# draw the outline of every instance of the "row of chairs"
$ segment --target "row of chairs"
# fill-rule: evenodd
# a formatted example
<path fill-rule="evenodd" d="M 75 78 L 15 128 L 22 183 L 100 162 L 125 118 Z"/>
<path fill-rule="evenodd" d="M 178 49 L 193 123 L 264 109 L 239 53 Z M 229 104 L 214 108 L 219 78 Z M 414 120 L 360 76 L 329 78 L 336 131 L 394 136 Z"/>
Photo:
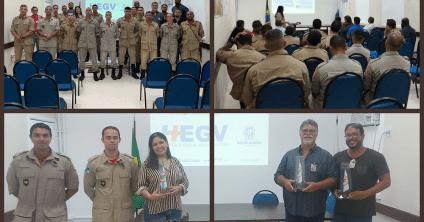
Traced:
<path fill-rule="evenodd" d="M 288 109 L 286 108 L 300 109 L 304 108 L 304 94 L 302 84 L 291 78 L 285 77 L 277 77 L 265 83 L 258 92 L 256 100 L 256 109 Z M 327 86 L 324 97 L 323 109 L 356 109 L 361 108 L 363 82 L 362 77 L 355 73 L 351 72 L 344 72 L 334 77 Z M 408 100 L 411 79 L 408 73 L 401 69 L 392 69 L 385 72 L 378 82 L 375 90 L 374 99 L 378 99 L 390 97 L 396 100 L 400 103 L 402 108 L 406 108 Z M 387 104 L 387 100 L 382 101 L 375 102 L 381 105 L 376 107 L 384 107 L 381 103 Z M 374 101 L 365 108 L 373 108 Z"/>

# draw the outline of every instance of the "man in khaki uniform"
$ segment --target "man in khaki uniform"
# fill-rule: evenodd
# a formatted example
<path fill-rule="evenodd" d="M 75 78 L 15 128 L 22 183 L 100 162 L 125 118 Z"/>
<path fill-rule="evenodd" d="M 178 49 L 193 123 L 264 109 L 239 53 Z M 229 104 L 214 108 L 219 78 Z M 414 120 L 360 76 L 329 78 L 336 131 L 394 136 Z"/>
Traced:
<path fill-rule="evenodd" d="M 131 9 L 131 18 L 132 18 L 138 19 L 138 15 L 139 17 L 137 10 L 137 9 L 134 5 Z"/>
<path fill-rule="evenodd" d="M 139 168 L 132 156 L 119 152 L 118 147 L 121 140 L 119 131 L 116 127 L 108 126 L 103 129 L 101 141 L 105 144 L 105 150 L 99 155 L 95 155 L 88 160 L 87 166 L 84 175 L 84 190 L 88 197 L 93 201 L 92 218 L 92 222 L 113 222 L 115 221 L 130 222 L 134 221 L 134 216 L 132 198 L 137 189 L 139 174 Z"/>
<path fill-rule="evenodd" d="M 93 14 L 92 15 L 93 19 L 97 20 L 97 21 L 99 25 L 104 21 L 103 16 L 103 15 L 98 13 L 97 10 L 98 10 L 98 6 L 95 4 L 93 4 L 92 7 Z M 101 45 L 100 37 L 98 36 L 96 36 L 97 50 L 98 61 L 100 61 L 100 43 Z"/>
<path fill-rule="evenodd" d="M 286 30 L 285 31 L 286 36 L 284 37 L 286 42 L 286 46 L 291 45 L 300 45 L 300 38 L 297 36 L 293 36 L 295 30 L 293 26 L 287 26 Z"/>
<path fill-rule="evenodd" d="M 136 38 L 139 24 L 137 24 L 137 20 L 131 19 L 131 8 L 126 6 L 125 11 L 125 16 L 118 19 L 117 24 L 120 29 L 120 33 L 121 33 L 119 41 L 119 70 L 118 77 L 120 78 L 122 75 L 122 71 L 124 62 L 124 58 L 127 51 L 130 57 L 131 69 L 131 76 L 136 79 L 139 79 L 135 72 L 135 63 L 136 61 L 135 54 Z"/>
<path fill-rule="evenodd" d="M 99 79 L 102 80 L 105 78 L 104 70 L 105 66 L 105 62 L 107 58 L 107 57 L 108 52 L 111 59 L 112 71 L 111 79 L 115 80 L 118 78 L 115 75 L 115 71 L 118 66 L 117 62 L 116 61 L 116 39 L 119 38 L 119 30 L 116 24 L 117 23 L 111 22 L 112 14 L 110 11 L 107 11 L 105 15 L 106 21 L 101 23 L 100 26 L 100 30 L 99 35 L 101 39 L 101 61 L 100 66 L 101 70 L 101 74 Z"/>
<path fill-rule="evenodd" d="M 169 60 L 172 66 L 172 70 L 175 71 L 176 69 L 176 58 L 178 50 L 178 40 L 181 34 L 180 27 L 179 25 L 173 22 L 174 18 L 173 14 L 169 13 L 168 13 L 166 17 L 166 19 L 167 23 L 162 24 L 160 31 L 160 38 L 162 39 L 160 49 L 161 53 L 161 57 Z"/>
<path fill-rule="evenodd" d="M 259 20 L 255 20 L 252 24 L 252 29 L 253 27 L 252 33 L 253 31 L 254 35 L 252 39 L 252 43 L 254 43 L 258 41 L 263 38 L 262 37 L 261 32 L 262 24 Z"/>
<path fill-rule="evenodd" d="M 140 73 L 141 57 L 141 40 L 139 35 L 137 35 L 136 40 L 136 52 L 135 50 L 136 58 L 136 70 L 135 68 L 136 73 Z M 137 9 L 138 17 L 136 18 L 137 24 L 139 24 L 144 21 L 145 21 L 144 14 L 144 8 L 142 7 L 138 7 Z"/>
<path fill-rule="evenodd" d="M 399 55 L 398 51 L 401 47 L 404 39 L 402 35 L 398 34 L 397 32 L 389 33 L 387 40 L 385 44 L 386 50 L 380 57 L 370 61 L 364 75 L 364 99 L 365 105 L 372 101 L 374 98 L 374 94 L 376 86 L 378 81 L 387 70 L 395 68 L 402 69 L 409 73 L 410 63 L 407 57 L 403 57 Z"/>
<path fill-rule="evenodd" d="M 53 5 L 53 12 L 52 17 L 57 18 L 55 19 L 59 19 L 58 6 L 59 5 Z"/>
<path fill-rule="evenodd" d="M 11 33 L 15 38 L 14 42 L 15 58 L 15 64 L 21 60 L 22 56 L 22 49 L 25 53 L 25 59 L 32 61 L 32 50 L 34 42 L 33 41 L 32 35 L 34 31 L 35 24 L 33 18 L 26 16 L 28 10 L 26 5 L 21 5 L 19 11 L 20 11 L 20 15 L 16 17 L 12 20 Z"/>
<path fill-rule="evenodd" d="M 345 52 L 347 46 L 343 37 L 339 35 L 333 37 L 330 41 L 330 51 L 332 55 L 331 60 L 322 63 L 318 65 L 314 73 L 312 80 L 312 93 L 309 99 L 309 104 L 311 109 L 321 109 L 323 105 L 323 102 L 327 86 L 332 79 L 339 74 L 348 71 L 356 73 L 362 77 L 363 76 L 362 67 L 358 61 L 349 59 Z"/>
<path fill-rule="evenodd" d="M 8 184 L 9 194 L 12 194 L 18 198 L 18 202 L 13 214 L 15 215 L 14 222 L 48 221 L 55 222 L 67 222 L 67 212 L 66 201 L 74 195 L 78 190 L 79 182 L 76 170 L 69 157 L 63 154 L 52 151 L 49 145 L 52 139 L 51 129 L 48 125 L 41 123 L 36 123 L 30 129 L 30 138 L 35 147 L 29 151 L 24 151 L 15 155 L 8 169 L 6 179 Z"/>
<path fill-rule="evenodd" d="M 261 54 L 255 50 L 252 46 L 252 39 L 251 35 L 242 33 L 238 33 L 231 42 L 228 43 L 223 47 L 218 50 L 216 54 L 218 59 L 222 62 L 227 65 L 228 74 L 233 84 L 230 94 L 234 99 L 240 101 L 240 105 L 242 109 L 246 108 L 245 104 L 241 100 L 243 89 L 245 76 L 248 69 L 253 65 L 263 60 L 267 56 Z M 235 40 L 237 45 L 238 50 L 234 50 L 230 48 L 235 44 Z"/>
<path fill-rule="evenodd" d="M 201 40 L 204 36 L 204 31 L 201 22 L 197 21 L 194 21 L 194 14 L 192 11 L 188 11 L 187 14 L 187 21 L 181 23 L 182 37 L 182 52 L 181 57 L 182 59 L 187 58 L 192 58 L 196 60 L 201 63 L 201 59 L 200 54 L 199 47 Z"/>
<path fill-rule="evenodd" d="M 62 27 L 62 25 L 66 22 L 67 22 L 68 19 L 67 18 L 68 13 L 67 12 L 67 7 L 68 6 L 64 5 L 62 7 L 62 13 L 58 15 L 59 16 L 54 18 L 57 18 L 59 21 L 59 26 Z M 57 43 L 57 51 L 60 51 L 63 38 L 62 40 L 62 38 L 58 38 Z M 59 35 L 62 35 L 62 30 L 60 30 L 59 33 Z"/>
<path fill-rule="evenodd" d="M 395 32 L 402 36 L 403 39 L 403 35 L 397 27 L 396 29 L 396 21 L 392 19 L 388 19 L 386 23 L 386 28 L 384 32 L 384 37 L 387 38 L 389 34 L 392 34 L 390 33 Z"/>
<path fill-rule="evenodd" d="M 326 49 L 329 48 L 330 44 L 330 40 L 333 36 L 338 35 L 339 31 L 340 33 L 341 27 L 342 27 L 341 22 L 337 21 L 333 21 L 330 27 L 330 33 L 327 37 L 321 38 L 321 40 L 320 45 L 322 49 Z"/>
<path fill-rule="evenodd" d="M 261 33 L 262 38 L 256 42 L 252 44 L 252 47 L 256 49 L 255 50 L 259 52 L 265 50 L 267 50 L 265 46 L 266 41 L 265 40 L 265 34 L 267 31 L 272 29 L 272 27 L 270 25 L 266 24 L 262 26 Z"/>
<path fill-rule="evenodd" d="M 328 58 L 328 54 L 326 50 L 319 48 L 318 44 L 320 43 L 321 36 L 320 32 L 316 30 L 312 30 L 307 37 L 308 44 L 304 46 L 305 47 L 296 50 L 292 53 L 292 57 L 299 60 L 303 62 L 304 60 L 309 58 L 314 57 L 320 58 L 327 62 Z"/>
<path fill-rule="evenodd" d="M 321 33 L 321 38 L 326 38 L 327 36 L 327 34 L 323 31 L 321 29 L 322 23 L 320 19 L 315 19 L 313 22 L 313 29 L 311 31 L 315 30 L 319 31 L 320 35 Z M 310 32 L 308 32 L 304 34 L 301 44 L 303 46 L 307 44 L 307 38 Z"/>
<path fill-rule="evenodd" d="M 89 6 L 86 10 L 86 16 L 84 19 L 80 19 L 78 24 L 77 31 L 81 33 L 78 45 L 79 49 L 79 53 L 80 59 L 79 66 L 82 71 L 80 79 L 82 80 L 85 78 L 84 69 L 86 68 L 85 63 L 84 56 L 89 52 L 91 57 L 93 74 L 94 74 L 94 81 L 98 81 L 97 73 L 98 71 L 98 66 L 95 54 L 97 50 L 96 40 L 96 36 L 99 32 L 99 25 L 97 20 L 92 17 L 92 12 Z"/>
<path fill-rule="evenodd" d="M 146 21 L 139 23 L 139 34 L 141 41 L 141 69 L 142 69 L 141 73 L 141 77 L 145 76 L 148 61 L 153 59 L 157 57 L 157 40 L 159 36 L 159 25 L 155 22 L 152 21 L 153 15 L 150 11 L 145 14 Z"/>
<path fill-rule="evenodd" d="M 56 19 L 52 18 L 52 8 L 48 5 L 45 10 L 46 16 L 44 19 L 41 19 L 37 27 L 37 33 L 41 36 L 39 44 L 41 50 L 46 50 L 52 55 L 52 59 L 55 59 L 57 51 L 57 37 L 59 33 L 60 28 L 59 21 Z"/>
<path fill-rule="evenodd" d="M 356 53 L 363 55 L 367 60 L 368 63 L 370 60 L 370 53 L 369 49 L 365 48 L 362 45 L 363 40 L 364 42 L 364 31 L 358 29 L 354 31 L 352 37 L 352 46 L 348 49 L 346 51 L 346 55 L 349 56 Z"/>
<path fill-rule="evenodd" d="M 77 40 L 79 37 L 80 32 L 77 32 L 78 23 L 74 21 L 74 16 L 72 12 L 69 12 L 67 16 L 68 21 L 62 24 L 61 29 L 61 39 L 62 37 L 61 51 L 64 50 L 72 50 L 77 56 L 78 54 L 78 44 Z"/>
<path fill-rule="evenodd" d="M 265 36 L 266 46 L 269 51 L 268 57 L 262 60 L 262 61 L 251 67 L 247 73 L 242 94 L 242 100 L 249 109 L 255 108 L 257 94 L 261 87 L 268 81 L 277 77 L 289 77 L 299 82 L 303 86 L 304 94 L 304 101 L 306 102 L 308 97 L 310 93 L 310 84 L 308 71 L 306 66 L 304 63 L 294 59 L 284 50 L 285 44 L 283 33 L 278 29 L 274 29 L 267 32 Z M 304 104 L 307 106 L 307 103 Z"/>

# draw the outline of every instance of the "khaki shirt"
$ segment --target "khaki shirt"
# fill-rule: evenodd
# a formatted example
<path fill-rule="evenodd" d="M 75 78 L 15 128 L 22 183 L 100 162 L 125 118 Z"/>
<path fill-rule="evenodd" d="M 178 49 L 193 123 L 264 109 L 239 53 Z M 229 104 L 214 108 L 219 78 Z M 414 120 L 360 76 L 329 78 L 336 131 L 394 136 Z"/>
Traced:
<path fill-rule="evenodd" d="M 275 17 L 276 20 L 281 20 L 283 22 L 282 27 L 286 28 L 287 24 L 285 23 L 285 19 L 282 15 L 281 13 L 277 13 Z"/>
<path fill-rule="evenodd" d="M 111 221 L 133 221 L 134 219 L 132 197 L 137 190 L 137 187 L 139 175 L 139 169 L 133 157 L 127 154 L 119 153 L 118 159 L 116 160 L 115 164 L 108 160 L 103 151 L 100 155 L 95 155 L 88 160 L 84 175 L 84 190 L 87 195 L 93 202 L 93 221 L 100 221 L 104 222 Z"/>
<path fill-rule="evenodd" d="M 306 45 L 307 43 L 307 38 L 309 34 L 309 32 L 308 32 L 304 34 L 302 41 L 302 45 Z M 323 31 L 320 29 L 312 29 L 314 30 L 318 30 L 321 34 L 321 41 L 322 39 L 327 37 L 327 34 Z"/>
<path fill-rule="evenodd" d="M 190 51 L 198 49 L 202 38 L 204 37 L 204 31 L 202 25 L 199 21 L 194 21 L 192 25 L 190 26 L 188 22 L 189 21 L 185 21 L 181 23 L 182 33 L 182 43 L 183 47 L 185 47 Z"/>
<path fill-rule="evenodd" d="M 291 45 L 300 45 L 300 38 L 296 36 L 297 37 L 289 36 L 291 35 L 286 35 L 284 38 L 284 39 L 286 42 L 286 46 Z"/>
<path fill-rule="evenodd" d="M 160 32 L 160 37 L 162 38 L 161 43 L 160 49 L 162 50 L 175 52 L 178 51 L 178 40 L 180 36 L 181 32 L 180 31 L 180 26 L 176 23 L 174 23 L 172 27 L 169 27 L 168 23 L 164 23 L 161 27 Z"/>
<path fill-rule="evenodd" d="M 106 22 L 102 22 L 100 25 L 99 36 L 101 39 L 101 51 L 116 51 L 116 39 L 119 38 L 120 33 L 116 23 L 112 22 L 109 26 Z"/>
<path fill-rule="evenodd" d="M 46 34 L 51 34 L 55 32 L 56 30 L 60 30 L 59 20 L 52 18 L 49 20 L 46 18 L 44 18 L 40 20 L 36 29 Z M 56 47 L 57 45 L 57 36 L 52 38 L 47 41 L 44 41 L 43 37 L 40 37 L 39 43 L 40 47 Z"/>
<path fill-rule="evenodd" d="M 85 19 L 80 19 L 80 21 L 77 28 L 77 31 L 81 33 L 78 45 L 79 48 L 85 48 L 89 49 L 93 48 L 97 49 L 96 40 L 96 35 L 99 31 L 99 25 L 96 19 L 91 18 L 89 22 L 86 17 Z"/>
<path fill-rule="evenodd" d="M 77 37 L 78 33 L 77 31 L 78 23 L 74 21 L 71 27 L 68 21 L 64 23 L 61 28 L 62 32 L 63 39 L 62 42 L 62 48 L 76 50 L 78 50 L 78 46 Z"/>
<path fill-rule="evenodd" d="M 92 18 L 98 21 L 98 24 L 102 24 L 100 23 L 104 22 L 103 15 L 98 13 L 97 14 L 93 13 L 92 14 Z"/>
<path fill-rule="evenodd" d="M 347 55 L 337 55 L 333 56 L 331 60 L 322 63 L 318 65 L 314 73 L 312 80 L 312 94 L 310 98 L 310 109 L 321 109 L 323 105 L 323 102 L 326 88 L 330 81 L 336 76 L 344 72 L 349 71 L 356 73 L 363 77 L 362 67 L 358 61 L 349 59 Z"/>
<path fill-rule="evenodd" d="M 364 93 L 364 99 L 366 105 L 374 99 L 374 94 L 376 86 L 378 81 L 384 73 L 386 71 L 390 69 L 397 68 L 402 69 L 409 73 L 410 63 L 407 57 L 400 56 L 398 52 L 394 51 L 387 51 L 378 58 L 374 59 L 370 61 L 364 75 Z"/>
<path fill-rule="evenodd" d="M 159 36 L 159 25 L 155 22 L 151 21 L 153 22 L 150 25 L 145 21 L 138 23 L 139 34 L 141 41 L 140 40 L 142 50 L 157 50 L 157 39 Z"/>
<path fill-rule="evenodd" d="M 252 43 L 254 43 L 262 39 L 262 35 L 260 34 L 255 34 L 252 38 Z"/>
<path fill-rule="evenodd" d="M 78 189 L 79 183 L 77 172 L 69 157 L 62 154 L 51 151 L 50 156 L 45 159 L 41 166 L 35 154 L 33 148 L 29 151 L 25 151 L 15 155 L 8 169 L 6 178 L 10 194 L 18 192 L 18 202 L 14 214 L 18 216 L 31 218 L 34 211 L 40 212 L 44 212 L 45 216 L 53 219 L 67 214 L 67 210 L 65 200 L 66 194 L 65 189 Z"/>
<path fill-rule="evenodd" d="M 237 50 L 223 51 L 225 50 L 218 50 L 216 54 L 218 59 L 222 62 L 227 65 L 228 74 L 233 84 L 230 94 L 233 98 L 237 100 L 241 100 L 243 90 L 244 82 L 247 70 L 253 65 L 263 60 L 267 56 L 261 54 L 255 50 L 252 46 L 245 46 Z"/>
<path fill-rule="evenodd" d="M 136 21 L 137 20 L 131 19 L 129 21 L 124 17 L 120 17 L 117 22 L 118 28 L 120 28 L 120 33 L 119 45 L 123 47 L 127 47 L 134 46 L 136 43 L 136 38 L 138 29 L 138 25 Z"/>
<path fill-rule="evenodd" d="M 14 18 L 13 18 L 11 27 L 10 31 L 14 31 L 15 32 L 20 36 L 24 35 L 25 34 L 30 31 L 34 31 L 35 26 L 35 22 L 34 21 L 31 17 L 27 16 L 26 15 L 23 19 L 20 15 Z M 25 38 L 23 43 L 19 42 L 15 37 L 14 44 L 17 45 L 30 45 L 34 44 L 32 36 L 27 36 L 29 37 Z"/>
<path fill-rule="evenodd" d="M 309 73 L 305 64 L 304 63 L 294 59 L 289 55 L 286 50 L 281 49 L 269 53 L 268 57 L 264 59 L 260 62 L 250 68 L 246 76 L 242 97 L 242 101 L 246 104 L 247 108 L 255 108 L 256 104 L 256 97 L 258 92 L 263 85 L 270 80 L 279 77 L 289 77 L 299 82 L 303 86 L 304 94 L 304 101 L 306 102 L 308 97 L 310 93 L 310 88 Z"/>
<path fill-rule="evenodd" d="M 84 20 L 85 18 L 85 16 L 83 15 L 81 15 L 81 18 L 79 18 L 75 16 L 75 22 L 78 22 L 79 24 L 80 20 Z"/>
<path fill-rule="evenodd" d="M 265 42 L 266 44 L 265 38 L 261 38 L 263 39 L 259 40 L 252 44 L 252 46 L 255 50 L 259 52 L 264 50 L 268 50 L 269 49 L 265 48 Z"/>
<path fill-rule="evenodd" d="M 62 13 L 60 14 L 59 14 L 57 18 L 59 21 L 59 22 L 60 27 L 63 23 L 67 22 L 67 13 L 66 15 Z M 51 16 L 54 18 L 56 17 Z"/>
<path fill-rule="evenodd" d="M 354 44 L 347 50 L 346 50 L 345 54 L 348 56 L 353 55 L 351 54 L 357 53 L 362 55 L 366 57 L 368 63 L 370 61 L 371 57 L 370 58 L 370 53 L 369 49 L 365 48 L 360 44 Z"/>
<path fill-rule="evenodd" d="M 135 16 L 131 14 L 131 18 L 138 20 L 139 18 L 138 12 Z"/>
<path fill-rule="evenodd" d="M 146 20 L 145 19 L 144 17 L 140 19 L 139 17 L 135 18 L 132 19 L 136 20 L 137 25 L 138 24 Z M 139 46 L 140 44 L 140 40 L 141 42 L 140 37 L 137 33 L 136 40 L 136 42 Z"/>
<path fill-rule="evenodd" d="M 327 62 L 328 58 L 328 54 L 326 50 L 322 49 L 317 46 L 305 45 L 304 47 L 296 50 L 292 53 L 292 57 L 301 61 L 305 61 L 304 60 L 309 58 L 314 57 L 320 58 Z"/>
<path fill-rule="evenodd" d="M 339 34 L 329 34 L 327 37 L 321 38 L 321 41 L 319 45 L 320 45 L 320 48 L 325 49 L 329 48 L 330 44 L 330 41 L 332 37 L 337 35 Z"/>

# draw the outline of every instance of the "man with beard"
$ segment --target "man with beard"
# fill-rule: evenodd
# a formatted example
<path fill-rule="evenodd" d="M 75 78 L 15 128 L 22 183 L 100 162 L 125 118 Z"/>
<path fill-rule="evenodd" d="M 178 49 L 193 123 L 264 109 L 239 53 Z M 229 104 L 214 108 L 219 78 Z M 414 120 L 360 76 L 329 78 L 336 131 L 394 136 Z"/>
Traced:
<path fill-rule="evenodd" d="M 182 14 L 181 13 L 181 17 L 184 21 L 186 19 L 186 15 L 189 10 L 187 7 L 181 4 L 181 0 L 175 0 L 175 6 L 173 6 L 172 11 L 173 15 L 176 9 L 179 9 L 180 10 Z"/>
<path fill-rule="evenodd" d="M 309 119 L 302 122 L 299 133 L 301 140 L 300 146 L 287 152 L 282 159 L 274 176 L 274 182 L 283 187 L 283 194 L 285 209 L 286 221 L 291 222 L 320 222 L 324 221 L 324 216 L 326 209 L 327 191 L 325 190 L 333 187 L 338 179 L 338 173 L 335 162 L 331 154 L 327 151 L 314 144 L 318 134 L 318 125 L 314 120 Z M 303 177 L 306 188 L 297 190 L 292 187 L 296 177 L 295 170 L 298 166 L 296 163 L 296 156 L 304 156 L 304 173 Z"/>
<path fill-rule="evenodd" d="M 365 136 L 363 126 L 357 123 L 348 123 L 345 128 L 346 145 L 350 148 L 333 155 L 338 169 L 341 170 L 341 163 L 348 162 L 350 167 L 352 183 L 352 190 L 347 199 L 339 199 L 340 186 L 333 190 L 333 193 L 336 198 L 336 202 L 334 212 L 334 222 L 354 222 L 358 221 L 365 222 L 372 222 L 372 215 L 376 215 L 376 193 L 380 192 L 389 187 L 391 182 L 388 165 L 383 155 L 378 152 L 363 146 L 363 141 Z M 340 175 L 344 175 L 343 171 Z"/>
<path fill-rule="evenodd" d="M 201 63 L 201 58 L 200 54 L 199 47 L 201 40 L 204 36 L 204 32 L 203 27 L 200 21 L 195 21 L 194 18 L 194 14 L 192 11 L 188 11 L 187 14 L 187 21 L 181 23 L 182 49 L 181 59 L 187 58 L 191 58 L 196 60 Z"/>
<path fill-rule="evenodd" d="M 161 6 L 162 14 L 164 17 L 166 21 L 166 17 L 168 13 L 167 14 L 167 10 L 168 6 L 165 4 L 164 4 Z M 164 23 L 166 23 L 165 21 Z"/>

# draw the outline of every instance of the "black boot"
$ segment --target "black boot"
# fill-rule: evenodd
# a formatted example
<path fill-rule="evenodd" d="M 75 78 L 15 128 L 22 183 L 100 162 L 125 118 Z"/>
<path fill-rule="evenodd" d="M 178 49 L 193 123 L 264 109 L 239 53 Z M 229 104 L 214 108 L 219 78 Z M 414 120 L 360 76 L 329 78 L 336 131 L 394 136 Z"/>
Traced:
<path fill-rule="evenodd" d="M 118 74 L 117 79 L 121 79 L 122 75 L 122 73 L 123 65 L 119 65 L 119 70 Z"/>
<path fill-rule="evenodd" d="M 141 63 L 139 62 L 137 62 L 136 65 L 136 70 L 135 71 L 136 73 L 140 73 L 140 67 Z"/>
<path fill-rule="evenodd" d="M 139 78 L 137 75 L 135 71 L 135 64 L 131 64 L 131 76 L 136 79 L 140 79 Z"/>
<path fill-rule="evenodd" d="M 87 55 L 85 61 L 86 62 L 88 62 L 90 57 L 90 55 L 87 51 Z"/>
<path fill-rule="evenodd" d="M 104 68 L 101 68 L 101 73 L 99 79 L 99 80 L 103 80 L 105 77 Z"/>
<path fill-rule="evenodd" d="M 142 68 L 141 73 L 140 79 L 146 78 L 145 77 L 145 70 L 143 69 Z"/>
<path fill-rule="evenodd" d="M 100 62 L 100 52 L 97 53 L 98 57 L 98 61 Z"/>
<path fill-rule="evenodd" d="M 95 72 L 93 73 L 94 77 L 94 80 L 96 81 L 100 80 L 99 79 L 97 75 L 97 72 Z"/>
<path fill-rule="evenodd" d="M 117 78 L 115 75 L 115 70 L 117 69 L 113 68 L 112 71 L 111 79 L 112 78 L 114 80 L 118 79 Z"/>
<path fill-rule="evenodd" d="M 79 78 L 80 81 L 83 81 L 85 78 L 85 73 L 83 69 L 81 72 L 81 76 Z"/>

